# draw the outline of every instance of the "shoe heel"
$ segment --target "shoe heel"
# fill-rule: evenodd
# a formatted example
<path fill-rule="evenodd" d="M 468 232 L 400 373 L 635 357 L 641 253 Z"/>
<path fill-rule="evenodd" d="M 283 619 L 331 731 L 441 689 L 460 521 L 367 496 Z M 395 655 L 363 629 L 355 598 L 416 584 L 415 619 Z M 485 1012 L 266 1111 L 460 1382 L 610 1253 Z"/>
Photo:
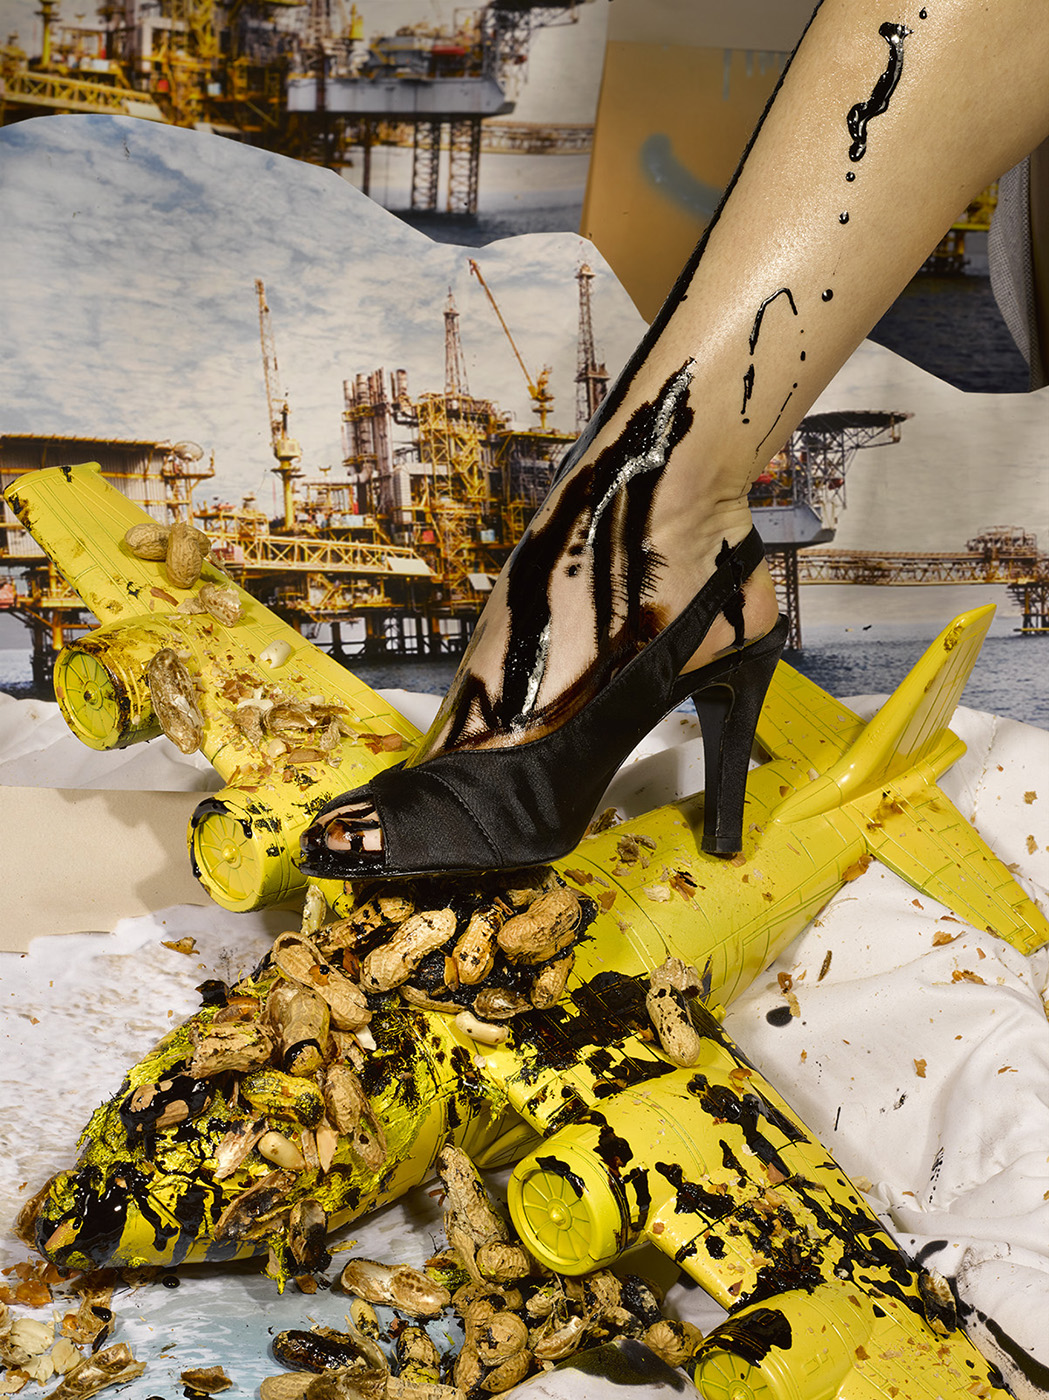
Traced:
<path fill-rule="evenodd" d="M 736 657 L 740 658 L 722 674 L 710 677 L 692 696 L 704 742 L 705 776 L 704 828 L 701 847 L 705 853 L 732 857 L 742 850 L 742 824 L 749 761 L 760 711 L 785 643 L 787 627 L 782 617 L 772 632 Z"/>

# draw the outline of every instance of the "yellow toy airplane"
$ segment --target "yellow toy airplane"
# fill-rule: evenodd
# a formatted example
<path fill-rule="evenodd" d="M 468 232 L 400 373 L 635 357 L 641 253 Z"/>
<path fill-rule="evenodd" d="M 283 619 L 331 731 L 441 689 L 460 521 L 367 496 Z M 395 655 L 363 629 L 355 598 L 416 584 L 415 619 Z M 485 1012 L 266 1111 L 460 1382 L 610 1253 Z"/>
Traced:
<path fill-rule="evenodd" d="M 226 1259 L 268 1250 L 277 1276 L 296 1272 L 288 1224 L 308 1201 L 335 1227 L 427 1180 L 441 1145 L 453 1140 L 482 1166 L 517 1161 L 508 1199 L 516 1230 L 540 1262 L 565 1275 L 596 1269 L 642 1238 L 661 1248 L 731 1313 L 689 1363 L 706 1398 L 954 1397 L 1001 1394 L 1001 1380 L 959 1332 L 829 1155 L 721 1029 L 714 1013 L 777 956 L 834 892 L 875 855 L 918 888 L 1027 953 L 1049 941 L 1047 921 L 934 782 L 963 749 L 946 727 L 994 612 L 985 607 L 952 622 L 869 725 L 783 664 L 767 698 L 758 740 L 773 757 L 749 775 L 744 855 L 731 862 L 700 853 L 701 795 L 594 835 L 556 867 L 562 883 L 584 891 L 587 925 L 564 996 L 552 1007 L 515 1016 L 503 1044 L 481 1045 L 432 1004 L 408 1006 L 395 994 L 368 998 L 373 1049 L 358 1065 L 372 1136 L 383 1139 L 381 1160 L 350 1131 L 319 1153 L 328 1078 L 345 1050 L 325 1019 L 312 1068 L 298 1075 L 273 1059 L 211 1078 L 194 1056 L 218 1023 L 262 1027 L 288 964 L 270 956 L 252 976 L 221 992 L 142 1061 L 86 1127 L 81 1162 L 49 1183 L 26 1213 L 23 1228 L 49 1258 L 71 1267 Z M 124 533 L 149 518 L 87 466 L 35 472 L 7 491 L 8 501 L 104 625 L 59 656 L 55 692 L 73 731 L 96 748 L 116 747 L 158 733 L 144 676 L 158 650 L 176 651 L 194 681 L 201 747 L 228 785 L 196 810 L 189 843 L 204 887 L 225 907 L 248 910 L 301 889 L 292 853 L 317 806 L 394 760 L 413 729 L 373 693 L 244 593 L 239 620 L 226 625 L 183 604 L 197 589 L 173 588 L 160 564 L 130 556 Z M 686 1005 L 701 1047 L 684 1068 L 656 1045 L 644 1005 L 648 975 L 670 956 L 698 967 L 703 991 Z M 330 883 L 322 892 L 341 921 L 318 933 L 313 965 L 298 975 L 319 992 L 354 964 L 348 944 L 363 926 L 357 893 Z M 470 913 L 482 895 L 435 885 L 421 892 Z M 292 1144 L 288 1167 L 259 1150 L 264 1131 Z M 231 1167 L 228 1144 L 247 1134 L 255 1139 Z M 202 582 L 226 582 L 207 564 Z"/>

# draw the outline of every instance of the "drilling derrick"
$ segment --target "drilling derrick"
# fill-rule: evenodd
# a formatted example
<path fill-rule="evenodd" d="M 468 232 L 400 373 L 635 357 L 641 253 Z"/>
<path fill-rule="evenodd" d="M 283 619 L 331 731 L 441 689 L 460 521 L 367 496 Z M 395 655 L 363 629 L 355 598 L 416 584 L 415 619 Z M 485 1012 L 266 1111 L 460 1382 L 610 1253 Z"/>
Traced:
<path fill-rule="evenodd" d="M 469 396 L 467 374 L 459 327 L 459 316 L 450 287 L 444 311 L 445 331 L 445 395 L 448 400 L 461 399 Z"/>
<path fill-rule="evenodd" d="M 445 385 L 443 394 L 423 394 L 416 405 L 420 461 L 426 472 L 420 484 L 425 525 L 419 549 L 444 580 L 451 600 L 475 596 L 470 577 L 481 572 L 477 556 L 488 504 L 489 490 L 484 445 L 492 426 L 492 407 L 488 400 L 477 400 L 470 396 L 457 309 L 450 289 L 444 311 L 445 337 Z M 427 546 L 436 551 L 431 563 Z"/>
<path fill-rule="evenodd" d="M 279 465 L 273 471 L 281 477 L 283 492 L 284 526 L 288 531 L 294 528 L 295 521 L 294 480 L 302 475 L 298 466 L 302 453 L 300 444 L 288 435 L 288 402 L 280 393 L 276 351 L 264 285 L 261 279 L 256 279 L 255 284 L 259 309 L 260 337 L 273 452 Z"/>
<path fill-rule="evenodd" d="M 591 296 L 591 285 L 594 275 L 590 266 L 583 262 L 576 275 L 579 286 L 579 323 L 576 383 L 577 387 L 576 424 L 578 430 L 582 431 L 606 395 L 609 376 L 605 365 L 597 362 L 592 323 Z"/>

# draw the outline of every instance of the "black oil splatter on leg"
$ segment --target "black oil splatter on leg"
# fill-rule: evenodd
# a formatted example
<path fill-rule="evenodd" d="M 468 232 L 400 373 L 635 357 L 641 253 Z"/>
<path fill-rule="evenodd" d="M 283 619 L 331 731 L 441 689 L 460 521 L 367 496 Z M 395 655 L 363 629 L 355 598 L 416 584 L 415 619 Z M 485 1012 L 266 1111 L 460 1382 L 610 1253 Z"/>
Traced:
<path fill-rule="evenodd" d="M 508 637 L 502 670 L 494 684 L 473 673 L 462 675 L 449 699 L 452 716 L 444 747 L 461 747 L 481 743 L 496 733 L 513 734 L 556 727 L 575 711 L 655 634 L 650 600 L 652 589 L 664 561 L 651 542 L 651 514 L 655 493 L 671 455 L 690 429 L 694 415 L 688 399 L 695 368 L 691 360 L 668 378 L 654 398 L 634 411 L 620 437 L 590 463 L 582 464 L 564 479 L 556 507 L 542 524 L 531 526 L 509 562 L 506 586 Z M 557 697 L 539 699 L 549 659 L 553 621 L 551 583 L 562 569 L 573 578 L 585 559 L 589 571 L 592 632 L 596 661 Z"/>
<path fill-rule="evenodd" d="M 904 50 L 904 41 L 913 31 L 902 24 L 887 22 L 879 26 L 879 35 L 888 42 L 890 53 L 886 68 L 875 84 L 869 100 L 853 105 L 847 116 L 847 125 L 852 141 L 849 150 L 849 159 L 856 163 L 865 155 L 867 147 L 867 127 L 871 119 L 887 111 L 889 103 L 902 75 Z"/>
<path fill-rule="evenodd" d="M 766 311 L 770 304 L 780 296 L 786 296 L 792 312 L 795 317 L 799 314 L 792 292 L 786 287 L 782 287 L 764 299 L 758 308 L 749 338 L 749 347 L 751 355 L 753 355 L 757 345 L 763 319 Z"/>

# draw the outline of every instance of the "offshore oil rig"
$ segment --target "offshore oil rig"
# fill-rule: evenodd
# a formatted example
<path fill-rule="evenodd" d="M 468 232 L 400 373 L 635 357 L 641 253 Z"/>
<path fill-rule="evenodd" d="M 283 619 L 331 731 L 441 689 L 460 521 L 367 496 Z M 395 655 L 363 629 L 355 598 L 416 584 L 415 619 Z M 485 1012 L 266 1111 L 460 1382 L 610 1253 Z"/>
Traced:
<path fill-rule="evenodd" d="M 236 581 L 339 657 L 454 656 L 462 651 L 496 576 L 552 482 L 557 462 L 603 399 L 610 374 L 597 357 L 592 316 L 592 271 L 585 263 L 576 270 L 579 308 L 573 431 L 550 426 L 553 400 L 548 369 L 530 372 L 478 265 L 471 264 L 524 375 L 536 423 L 521 427 L 493 401 L 470 390 L 455 304 L 450 293 L 444 307 L 444 387 L 412 396 L 406 371 L 364 370 L 343 381 L 343 470 L 307 474 L 281 390 L 273 325 L 263 282 L 255 282 L 262 364 L 281 507 L 274 516 L 249 495 L 239 503 L 194 498 L 216 469 L 197 443 L 0 433 L 0 488 L 37 469 L 96 460 L 112 483 L 163 523 L 190 519 L 211 536 L 214 556 Z M 754 483 L 750 500 L 791 625 L 790 646 L 801 648 L 800 582 L 927 583 L 1005 583 L 1023 608 L 1025 632 L 1049 631 L 1049 561 L 1024 530 L 987 531 L 956 554 L 909 556 L 825 551 L 846 501 L 846 476 L 858 450 L 899 442 L 905 412 L 852 411 L 809 415 Z M 46 690 L 57 650 L 96 623 L 7 507 L 0 518 L 0 614 L 20 620 L 31 632 L 33 684 Z"/>
<path fill-rule="evenodd" d="M 537 154 L 587 152 L 593 128 L 586 124 L 551 125 L 485 120 L 512 114 L 536 29 L 576 21 L 582 0 L 492 0 L 477 9 L 457 11 L 453 30 L 420 23 L 366 40 L 363 17 L 352 4 L 348 16 L 336 0 L 101 0 L 96 24 L 61 22 L 59 0 L 38 0 L 42 29 L 40 53 L 30 56 L 14 37 L 0 43 L 0 125 L 39 115 L 81 113 L 131 116 L 212 132 L 336 169 L 360 162 L 363 192 L 371 193 L 371 153 L 378 144 L 412 148 L 411 210 L 476 214 L 481 150 Z M 446 152 L 446 199 L 440 207 L 442 151 Z"/>

